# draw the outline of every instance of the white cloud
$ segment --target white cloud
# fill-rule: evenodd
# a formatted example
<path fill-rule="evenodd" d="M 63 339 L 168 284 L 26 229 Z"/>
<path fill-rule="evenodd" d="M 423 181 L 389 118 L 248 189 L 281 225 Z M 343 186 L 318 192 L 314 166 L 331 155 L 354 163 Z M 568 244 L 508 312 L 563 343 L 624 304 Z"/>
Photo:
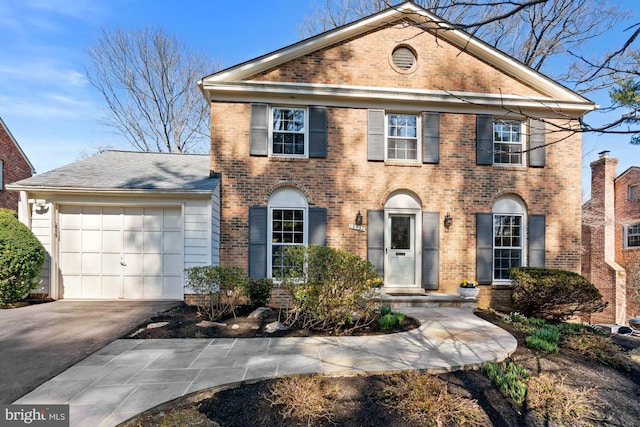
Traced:
<path fill-rule="evenodd" d="M 0 65 L 0 79 L 7 77 L 13 82 L 19 81 L 26 82 L 30 82 L 34 84 L 53 83 L 57 85 L 67 85 L 75 87 L 85 87 L 88 81 L 85 75 L 78 71 L 56 63 L 55 60 L 42 60 L 30 61 L 26 60 L 21 62 L 7 65 Z"/>

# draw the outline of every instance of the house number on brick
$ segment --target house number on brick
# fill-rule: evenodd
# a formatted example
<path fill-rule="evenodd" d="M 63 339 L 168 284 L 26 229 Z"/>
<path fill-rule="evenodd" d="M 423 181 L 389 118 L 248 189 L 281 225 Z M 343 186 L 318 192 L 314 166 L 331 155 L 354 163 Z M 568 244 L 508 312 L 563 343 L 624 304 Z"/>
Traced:
<path fill-rule="evenodd" d="M 349 228 L 357 231 L 364 232 L 365 230 L 364 226 L 355 225 L 353 224 L 349 224 Z"/>

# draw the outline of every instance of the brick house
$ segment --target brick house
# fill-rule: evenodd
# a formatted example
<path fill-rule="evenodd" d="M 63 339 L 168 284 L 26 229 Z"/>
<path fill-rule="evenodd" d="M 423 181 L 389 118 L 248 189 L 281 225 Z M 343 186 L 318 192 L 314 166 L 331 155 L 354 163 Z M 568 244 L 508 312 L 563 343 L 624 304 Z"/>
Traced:
<path fill-rule="evenodd" d="M 30 177 L 35 173 L 35 169 L 15 139 L 2 119 L 0 117 L 0 207 L 14 210 L 18 210 L 18 194 L 6 190 L 5 185 Z"/>
<path fill-rule="evenodd" d="M 616 171 L 618 160 L 609 156 L 609 151 L 602 151 L 599 159 L 591 163 L 591 198 L 583 206 L 583 243 L 582 266 L 583 275 L 596 285 L 609 305 L 604 312 L 594 314 L 591 320 L 596 323 L 613 323 L 623 325 L 627 323 L 629 318 L 640 315 L 640 307 L 634 301 L 633 294 L 639 291 L 632 288 L 631 277 L 640 266 L 640 167 L 631 167 L 618 176 Z"/>
<path fill-rule="evenodd" d="M 438 17 L 409 1 L 400 5 L 203 78 L 199 84 L 211 107 L 211 170 L 221 175 L 220 264 L 246 267 L 253 278 L 274 277 L 283 266 L 281 251 L 286 245 L 319 244 L 345 249 L 371 261 L 384 279 L 386 292 L 453 293 L 464 278 L 477 279 L 481 285 L 479 306 L 506 306 L 510 300 L 508 268 L 519 265 L 542 266 L 580 272 L 581 223 L 581 135 L 560 129 L 578 125 L 577 119 L 595 108 L 595 104 L 466 33 L 450 29 Z"/>

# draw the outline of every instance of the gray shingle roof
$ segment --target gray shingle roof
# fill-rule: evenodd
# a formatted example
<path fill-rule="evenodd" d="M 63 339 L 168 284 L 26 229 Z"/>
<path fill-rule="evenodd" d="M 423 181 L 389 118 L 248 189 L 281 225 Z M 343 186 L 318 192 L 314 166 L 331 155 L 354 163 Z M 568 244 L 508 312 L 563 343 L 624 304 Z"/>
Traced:
<path fill-rule="evenodd" d="M 220 181 L 210 177 L 210 155 L 195 155 L 116 151 L 107 151 L 91 157 L 14 183 L 11 187 L 17 190 L 34 190 L 39 188 L 56 189 L 135 190 L 164 191 L 212 191 Z"/>

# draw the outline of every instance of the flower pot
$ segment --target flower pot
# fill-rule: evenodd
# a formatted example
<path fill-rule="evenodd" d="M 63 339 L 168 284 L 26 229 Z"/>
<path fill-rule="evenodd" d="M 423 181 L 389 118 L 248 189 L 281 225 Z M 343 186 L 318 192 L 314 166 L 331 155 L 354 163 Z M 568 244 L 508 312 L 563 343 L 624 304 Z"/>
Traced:
<path fill-rule="evenodd" d="M 476 287 L 477 288 L 458 288 L 458 292 L 461 298 L 466 299 L 474 299 L 478 296 L 480 289 Z"/>
<path fill-rule="evenodd" d="M 640 318 L 633 318 L 629 319 L 629 324 L 631 327 L 632 328 L 637 331 L 640 331 Z"/>

